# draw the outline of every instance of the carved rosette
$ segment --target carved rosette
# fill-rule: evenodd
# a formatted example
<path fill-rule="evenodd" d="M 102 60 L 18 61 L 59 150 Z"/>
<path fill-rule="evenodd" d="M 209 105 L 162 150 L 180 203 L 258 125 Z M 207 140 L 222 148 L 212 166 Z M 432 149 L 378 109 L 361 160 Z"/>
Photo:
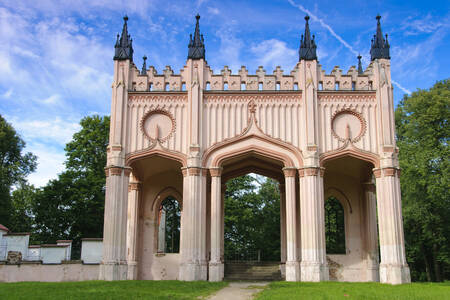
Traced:
<path fill-rule="evenodd" d="M 162 143 L 168 140 L 172 136 L 175 131 L 176 127 L 176 123 L 175 119 L 171 113 L 165 110 L 161 109 L 155 109 L 147 112 L 143 117 L 140 123 L 140 127 L 145 137 L 149 139 L 152 142 L 158 141 Z"/>
<path fill-rule="evenodd" d="M 345 142 L 349 140 L 353 143 L 358 142 L 364 135 L 367 129 L 366 121 L 363 116 L 359 113 L 353 110 L 347 108 L 342 110 L 341 110 L 334 113 L 331 119 L 331 131 L 333 136 L 341 142 Z"/>

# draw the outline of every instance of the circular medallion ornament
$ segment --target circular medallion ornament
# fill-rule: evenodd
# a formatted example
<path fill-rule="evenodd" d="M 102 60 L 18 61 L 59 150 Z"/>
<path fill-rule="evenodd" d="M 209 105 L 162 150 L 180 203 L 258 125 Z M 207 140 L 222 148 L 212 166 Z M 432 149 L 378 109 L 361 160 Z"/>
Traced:
<path fill-rule="evenodd" d="M 366 131 L 366 122 L 362 115 L 357 112 L 350 109 L 344 109 L 339 111 L 335 112 L 331 120 L 331 128 L 333 136 L 342 142 L 349 140 L 352 142 L 356 142 L 359 141 Z"/>
<path fill-rule="evenodd" d="M 175 120 L 170 112 L 160 109 L 156 109 L 147 112 L 142 119 L 140 125 L 141 129 L 146 137 L 151 141 L 155 141 L 164 142 L 170 138 L 175 130 L 176 126 Z"/>

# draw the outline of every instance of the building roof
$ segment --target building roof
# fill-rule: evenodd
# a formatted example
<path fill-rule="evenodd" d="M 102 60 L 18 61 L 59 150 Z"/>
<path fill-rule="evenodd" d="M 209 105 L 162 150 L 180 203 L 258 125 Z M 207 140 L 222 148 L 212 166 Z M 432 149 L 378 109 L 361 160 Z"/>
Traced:
<path fill-rule="evenodd" d="M 0 230 L 2 230 L 7 232 L 10 230 L 8 228 L 1 224 L 0 225 Z"/>

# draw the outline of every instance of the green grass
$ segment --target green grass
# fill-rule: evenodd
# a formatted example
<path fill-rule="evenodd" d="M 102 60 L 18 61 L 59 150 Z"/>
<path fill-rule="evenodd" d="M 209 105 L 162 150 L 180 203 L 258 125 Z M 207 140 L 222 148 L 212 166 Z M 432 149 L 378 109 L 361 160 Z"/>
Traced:
<path fill-rule="evenodd" d="M 310 300 L 315 299 L 327 300 L 342 299 L 361 299 L 368 300 L 372 299 L 407 300 L 422 300 L 426 299 L 441 300 L 450 299 L 450 282 L 438 283 L 415 283 L 400 285 L 391 285 L 376 283 L 354 283 L 332 282 L 311 283 L 289 282 L 272 282 L 261 292 L 257 295 L 256 299 L 259 300 L 271 299 L 269 300 L 284 299 L 306 299 Z"/>
<path fill-rule="evenodd" d="M 9 299 L 91 299 L 99 300 L 104 299 L 198 299 L 204 298 L 229 284 L 224 282 L 213 283 L 201 281 L 194 282 L 172 281 L 117 281 L 113 282 L 97 281 L 86 281 L 82 282 L 62 282 L 56 283 L 34 282 L 6 283 L 0 283 L 0 299 L 4 300 Z"/>

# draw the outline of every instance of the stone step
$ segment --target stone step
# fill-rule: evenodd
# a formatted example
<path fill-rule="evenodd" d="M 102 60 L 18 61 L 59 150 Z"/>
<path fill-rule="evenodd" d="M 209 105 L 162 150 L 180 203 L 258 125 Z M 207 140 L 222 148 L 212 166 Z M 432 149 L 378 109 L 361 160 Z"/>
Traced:
<path fill-rule="evenodd" d="M 281 280 L 282 278 L 280 268 L 280 264 L 277 262 L 243 262 L 241 263 L 225 263 L 225 279 L 230 280 Z"/>

